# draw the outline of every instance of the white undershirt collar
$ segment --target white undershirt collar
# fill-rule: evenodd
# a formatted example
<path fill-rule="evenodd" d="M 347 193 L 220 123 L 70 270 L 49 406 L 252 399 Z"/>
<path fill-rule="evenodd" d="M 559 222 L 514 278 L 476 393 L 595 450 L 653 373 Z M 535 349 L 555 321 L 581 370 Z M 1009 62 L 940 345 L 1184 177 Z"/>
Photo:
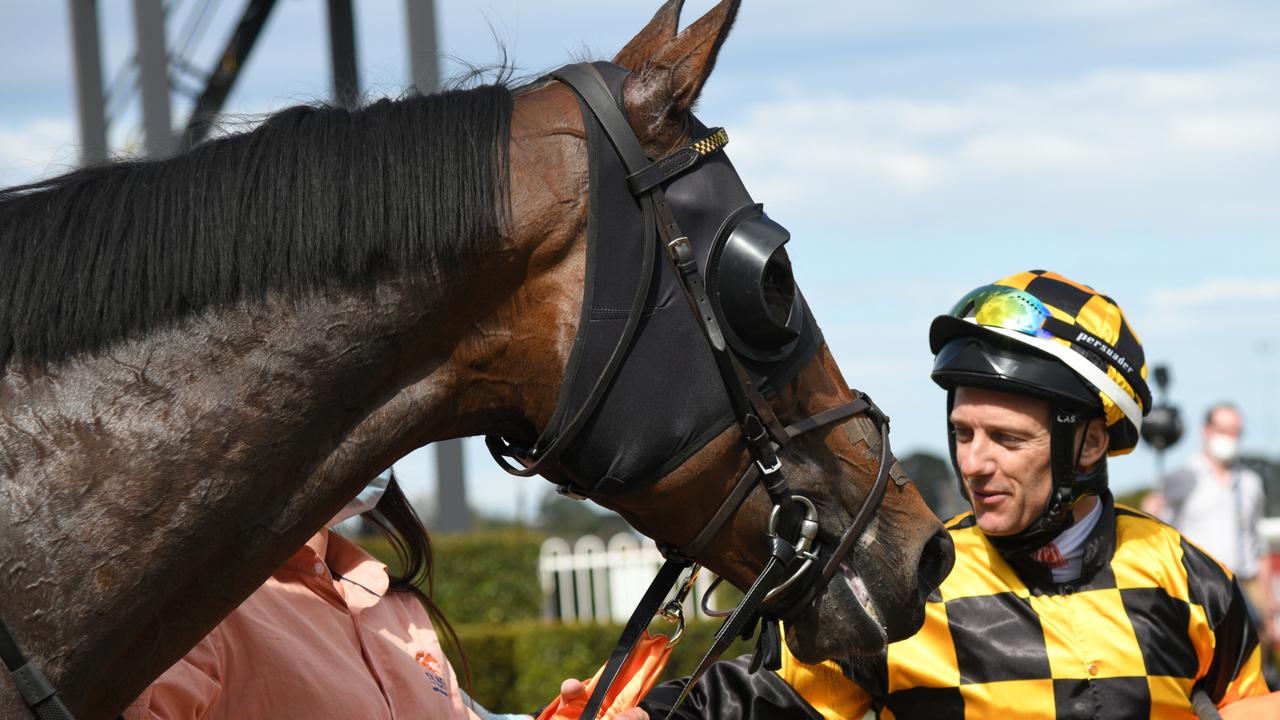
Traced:
<path fill-rule="evenodd" d="M 1078 578 L 1081 574 L 1083 557 L 1085 549 L 1085 542 L 1091 534 L 1101 516 L 1102 502 L 1098 501 L 1087 515 L 1068 528 L 1054 540 L 1033 553 L 1033 559 L 1049 567 L 1055 583 L 1067 582 Z"/>

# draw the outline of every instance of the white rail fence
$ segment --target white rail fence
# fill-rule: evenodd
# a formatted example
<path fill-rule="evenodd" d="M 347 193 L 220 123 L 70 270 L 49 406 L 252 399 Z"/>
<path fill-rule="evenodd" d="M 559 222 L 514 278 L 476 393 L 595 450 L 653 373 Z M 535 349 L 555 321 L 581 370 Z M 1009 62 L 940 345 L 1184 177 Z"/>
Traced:
<path fill-rule="evenodd" d="M 652 540 L 627 533 L 619 533 L 606 541 L 594 535 L 583 536 L 572 542 L 552 536 L 541 545 L 538 568 L 543 596 L 543 618 L 570 622 L 603 623 L 621 623 L 626 621 L 664 561 Z M 685 618 L 706 618 L 697 602 L 714 580 L 714 574 L 704 569 L 684 604 Z"/>

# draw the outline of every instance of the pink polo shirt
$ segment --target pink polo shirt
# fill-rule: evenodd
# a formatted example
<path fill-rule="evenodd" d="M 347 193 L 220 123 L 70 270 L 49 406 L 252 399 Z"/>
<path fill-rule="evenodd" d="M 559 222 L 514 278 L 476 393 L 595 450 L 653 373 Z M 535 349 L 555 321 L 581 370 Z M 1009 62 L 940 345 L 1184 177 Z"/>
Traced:
<path fill-rule="evenodd" d="M 327 531 L 318 534 L 194 648 L 142 693 L 123 715 L 128 719 L 206 719 L 299 718 L 475 720 L 477 716 L 463 704 L 455 677 L 425 610 L 413 594 L 389 591 L 386 567 L 340 536 Z"/>

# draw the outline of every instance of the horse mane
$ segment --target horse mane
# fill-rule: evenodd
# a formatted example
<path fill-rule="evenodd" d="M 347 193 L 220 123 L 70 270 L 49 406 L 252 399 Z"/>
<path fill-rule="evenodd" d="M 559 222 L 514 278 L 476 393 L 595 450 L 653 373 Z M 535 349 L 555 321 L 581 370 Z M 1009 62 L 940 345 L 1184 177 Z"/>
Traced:
<path fill-rule="evenodd" d="M 357 110 L 326 106 L 298 106 L 275 113 L 251 131 L 208 141 L 168 160 L 115 162 L 0 191 L 0 369 L 15 359 L 45 365 L 141 335 L 207 309 L 260 300 L 270 292 L 295 297 L 340 284 L 373 285 L 378 278 L 398 271 L 438 279 L 464 259 L 496 243 L 507 219 L 508 144 L 513 94 L 501 80 L 493 85 L 378 101 Z"/>

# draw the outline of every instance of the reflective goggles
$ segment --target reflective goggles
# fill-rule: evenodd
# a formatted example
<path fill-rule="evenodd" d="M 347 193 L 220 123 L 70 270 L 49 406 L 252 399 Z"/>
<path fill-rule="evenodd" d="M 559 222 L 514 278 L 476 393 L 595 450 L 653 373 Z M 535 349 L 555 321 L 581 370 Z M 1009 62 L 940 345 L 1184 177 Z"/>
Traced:
<path fill-rule="evenodd" d="M 1143 412 L 1135 399 L 1106 374 L 1105 366 L 1111 366 L 1123 376 L 1136 372 L 1110 345 L 1073 323 L 1056 318 L 1043 302 L 1025 291 L 1001 285 L 986 285 L 968 293 L 952 308 L 951 315 L 1009 336 L 1017 334 L 1027 337 L 1029 343 L 1062 360 L 1118 406 L 1135 427 L 1141 428 Z M 1055 341 L 1062 340 L 1098 359 L 1103 367 L 1088 359 L 1084 355 Z"/>
<path fill-rule="evenodd" d="M 1002 328 L 1035 337 L 1048 338 L 1059 337 L 1070 341 L 1071 324 L 1058 320 L 1038 298 L 1022 290 L 1000 285 L 988 285 L 973 290 L 956 303 L 949 314 L 962 319 L 971 319 L 979 325 Z M 1060 332 L 1065 328 L 1067 333 Z"/>

